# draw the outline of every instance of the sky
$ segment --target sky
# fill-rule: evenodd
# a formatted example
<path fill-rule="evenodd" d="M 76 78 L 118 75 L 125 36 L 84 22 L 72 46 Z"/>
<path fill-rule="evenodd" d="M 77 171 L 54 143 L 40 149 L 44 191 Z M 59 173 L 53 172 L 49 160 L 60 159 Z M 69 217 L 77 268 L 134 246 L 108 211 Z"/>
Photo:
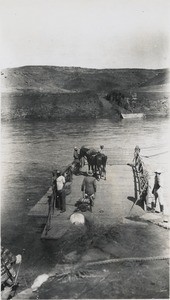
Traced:
<path fill-rule="evenodd" d="M 170 62 L 169 50 L 170 40 L 170 0 L 0 0 L 0 25 L 1 29 L 0 42 L 0 67 L 3 68 L 30 65 L 76 66 L 77 67 L 96 68 L 100 69 L 105 68 L 169 68 Z"/>

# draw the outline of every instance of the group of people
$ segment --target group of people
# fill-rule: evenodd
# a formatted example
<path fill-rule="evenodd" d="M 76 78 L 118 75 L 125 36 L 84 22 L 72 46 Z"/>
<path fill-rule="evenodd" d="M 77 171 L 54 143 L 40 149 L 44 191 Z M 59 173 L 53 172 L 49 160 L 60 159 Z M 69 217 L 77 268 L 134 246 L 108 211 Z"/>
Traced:
<path fill-rule="evenodd" d="M 97 177 L 95 173 L 94 174 L 92 170 L 90 170 L 86 176 L 85 175 L 81 185 L 81 189 L 83 198 L 87 195 L 88 197 L 92 199 L 92 198 L 95 199 L 95 197 L 97 189 L 97 183 L 96 179 Z M 74 160 L 78 160 L 79 158 L 78 150 L 76 146 L 74 149 L 74 153 L 73 154 Z M 103 154 L 104 148 L 104 147 L 105 146 L 101 145 L 99 150 L 97 151 L 102 154 Z"/>
<path fill-rule="evenodd" d="M 73 159 L 74 171 L 75 169 L 76 173 L 78 173 L 79 169 L 84 166 L 85 162 L 85 158 L 83 157 L 80 158 L 80 154 L 77 147 L 74 147 L 73 156 L 74 161 Z M 104 154 L 104 145 L 100 145 L 100 148 L 97 150 L 93 149 L 89 149 L 88 154 L 95 155 L 98 153 L 103 154 Z"/>
<path fill-rule="evenodd" d="M 16 265 L 21 263 L 23 257 L 19 254 L 15 256 L 11 253 L 7 248 L 1 247 L 1 299 L 3 300 L 10 299 L 14 286 L 16 286 Z M 55 171 L 57 172 L 53 172 L 52 181 L 53 197 L 55 201 L 54 202 L 55 207 L 60 210 L 61 213 L 66 211 L 65 193 L 65 189 L 64 188 L 66 180 L 64 175 L 62 175 L 60 171 Z M 93 196 L 93 200 L 95 198 L 96 190 L 97 186 L 95 176 L 94 178 L 93 174 L 91 170 L 88 175 L 84 177 L 81 187 L 81 190 L 84 198 L 86 194 L 90 197 Z"/>
<path fill-rule="evenodd" d="M 149 175 L 145 167 L 144 168 L 144 164 L 140 155 L 140 147 L 138 146 L 136 146 L 134 152 L 134 156 L 133 163 L 139 175 L 140 187 L 140 196 L 145 199 L 143 200 L 147 203 L 145 204 L 148 205 L 149 189 Z M 163 213 L 164 211 L 163 191 L 163 182 L 161 174 L 162 172 L 161 170 L 157 169 L 156 171 L 155 169 L 154 185 L 152 191 L 153 196 L 151 204 L 151 211 L 154 213 L 157 205 L 157 201 L 158 201 L 160 208 L 160 212 Z"/>
<path fill-rule="evenodd" d="M 22 260 L 22 256 L 19 254 L 15 256 L 8 249 L 1 246 L 1 299 L 10 299 L 11 295 L 11 292 L 16 285 L 16 274 L 15 265 L 20 264 Z M 65 177 L 62 173 L 58 170 L 52 173 L 52 189 L 53 193 L 52 196 L 54 200 L 54 206 L 62 213 L 66 211 L 66 204 L 65 197 L 66 199 L 65 190 L 65 185 L 66 181 Z M 147 200 L 149 189 L 149 175 L 147 171 L 141 158 L 140 151 L 140 147 L 136 145 L 134 152 L 134 157 L 132 166 L 136 168 L 137 173 L 139 174 L 140 186 L 140 196 L 144 196 L 145 200 Z M 154 187 L 153 185 L 152 194 L 154 195 L 153 200 L 151 204 L 152 211 L 154 212 L 158 201 L 160 206 L 160 212 L 164 213 L 163 192 L 163 184 L 161 174 L 161 170 L 155 170 Z M 81 185 L 81 189 L 83 196 L 87 195 L 95 200 L 95 196 L 97 189 L 97 185 L 95 176 L 92 171 L 88 171 L 90 172 L 84 178 Z M 79 163 L 79 156 L 77 147 L 75 147 L 73 155 L 75 162 Z M 100 152 L 103 153 L 104 146 L 100 146 Z"/>
<path fill-rule="evenodd" d="M 52 172 L 52 189 L 53 193 L 52 194 L 54 206 L 57 209 L 62 213 L 66 211 L 66 202 L 65 197 L 66 199 L 65 190 L 65 185 L 66 181 L 65 176 L 60 173 L 62 172 L 58 170 Z M 82 183 L 81 190 L 83 193 L 83 197 L 86 193 L 89 196 L 94 195 L 95 198 L 96 188 L 96 182 L 95 173 L 94 175 L 92 171 L 90 171 L 87 176 L 85 176 Z M 78 149 L 77 147 L 74 147 L 73 157 L 74 159 L 73 163 L 74 167 L 80 168 L 80 159 Z M 103 153 L 103 148 L 105 147 L 101 144 L 99 153 Z"/>

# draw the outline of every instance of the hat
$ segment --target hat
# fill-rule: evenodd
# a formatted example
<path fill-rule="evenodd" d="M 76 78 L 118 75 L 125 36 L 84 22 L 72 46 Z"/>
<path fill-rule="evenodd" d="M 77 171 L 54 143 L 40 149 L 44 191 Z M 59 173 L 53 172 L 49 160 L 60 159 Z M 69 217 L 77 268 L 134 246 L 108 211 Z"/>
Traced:
<path fill-rule="evenodd" d="M 163 172 L 159 169 L 157 169 L 153 172 L 156 173 L 161 174 Z"/>
<path fill-rule="evenodd" d="M 61 174 L 62 173 L 58 170 L 57 169 L 57 174 Z"/>
<path fill-rule="evenodd" d="M 75 150 L 78 150 L 77 147 L 74 147 Z"/>

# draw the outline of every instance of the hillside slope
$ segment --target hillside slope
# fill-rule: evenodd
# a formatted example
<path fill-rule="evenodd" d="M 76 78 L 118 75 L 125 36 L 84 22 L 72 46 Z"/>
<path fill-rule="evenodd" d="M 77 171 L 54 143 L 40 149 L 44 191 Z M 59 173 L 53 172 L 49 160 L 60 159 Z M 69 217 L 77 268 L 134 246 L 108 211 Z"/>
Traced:
<path fill-rule="evenodd" d="M 155 70 L 135 69 L 104 69 L 100 70 L 96 69 L 88 69 L 68 67 L 37 66 L 25 66 L 25 67 L 6 69 L 1 72 L 1 77 L 2 91 L 6 92 L 29 91 L 33 91 L 55 93 L 61 93 L 83 91 L 88 90 L 98 92 L 107 92 L 111 89 L 132 89 L 144 86 L 151 86 L 160 84 L 164 84 L 168 82 L 168 69 Z"/>
<path fill-rule="evenodd" d="M 168 81 L 168 69 L 155 70 L 137 69 L 90 69 L 70 67 L 36 66 L 25 66 L 17 68 L 7 69 L 1 71 L 1 87 L 2 92 L 1 96 L 2 100 L 2 120 L 30 118 L 43 118 L 86 117 L 109 117 L 114 115 L 116 118 L 117 110 L 113 104 L 112 109 L 102 100 L 108 92 L 113 90 L 133 92 L 137 92 L 140 96 L 137 105 L 140 110 L 143 109 L 142 103 L 144 102 L 148 110 L 152 110 L 152 103 L 147 101 L 146 92 L 151 93 L 148 99 L 155 99 L 155 95 L 158 91 L 160 96 L 156 98 L 159 103 L 163 103 L 161 101 L 169 98 Z M 161 111 L 161 104 L 158 106 Z M 167 115 L 167 105 L 166 107 L 166 113 Z"/>

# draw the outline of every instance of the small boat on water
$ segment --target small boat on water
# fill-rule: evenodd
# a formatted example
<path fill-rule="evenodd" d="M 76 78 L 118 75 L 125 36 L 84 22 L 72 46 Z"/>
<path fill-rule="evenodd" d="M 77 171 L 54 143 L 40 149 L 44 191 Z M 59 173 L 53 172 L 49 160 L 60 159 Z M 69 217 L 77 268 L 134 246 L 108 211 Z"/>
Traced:
<path fill-rule="evenodd" d="M 144 113 L 121 113 L 121 117 L 124 119 L 133 119 L 140 118 L 144 118 L 145 114 L 144 116 Z"/>

